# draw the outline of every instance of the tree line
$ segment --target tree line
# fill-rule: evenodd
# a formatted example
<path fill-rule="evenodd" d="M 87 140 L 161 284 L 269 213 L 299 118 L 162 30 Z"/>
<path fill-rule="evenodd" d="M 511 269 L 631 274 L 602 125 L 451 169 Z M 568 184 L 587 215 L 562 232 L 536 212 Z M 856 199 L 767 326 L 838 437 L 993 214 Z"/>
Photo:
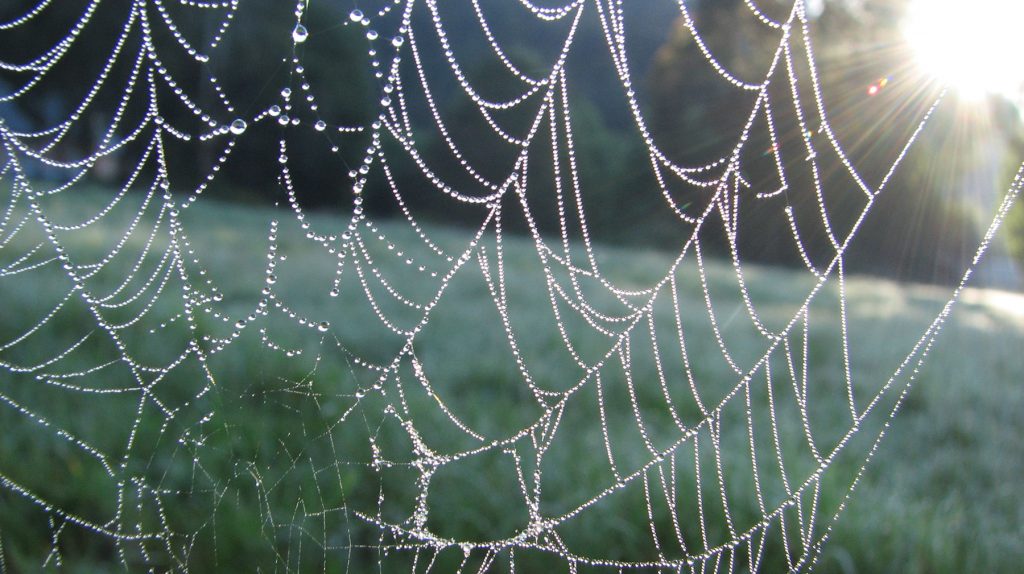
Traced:
<path fill-rule="evenodd" d="M 862 190 L 877 190 L 939 88 L 913 68 L 913 58 L 900 35 L 903 0 L 828 1 L 811 15 L 815 64 L 829 126 L 862 180 L 851 178 L 818 119 L 811 70 L 796 29 L 790 45 L 796 91 L 781 64 L 773 75 L 765 113 L 757 113 L 741 158 L 740 182 L 730 192 L 740 230 L 731 248 L 730 222 L 713 213 L 701 234 L 707 251 L 728 257 L 734 247 L 742 260 L 794 266 L 826 264 L 854 224 L 860 227 L 846 259 L 847 270 L 939 283 L 955 282 L 976 247 L 993 197 L 973 188 L 1008 185 L 1012 158 L 1021 156 L 1020 122 L 1016 109 L 995 99 L 983 105 L 949 101 L 939 111 L 877 198 Z M 388 38 L 367 40 L 368 27 L 352 21 L 347 3 L 310 2 L 304 21 L 309 39 L 293 43 L 294 4 L 272 0 L 243 0 L 220 44 L 205 62 L 188 57 L 167 23 L 200 46 L 218 35 L 223 12 L 164 2 L 162 11 L 145 4 L 149 43 L 174 86 L 157 73 L 137 79 L 137 91 L 155 83 L 160 116 L 173 126 L 202 133 L 205 119 L 174 93 L 177 88 L 202 109 L 221 110 L 225 96 L 243 118 L 281 102 L 285 87 L 302 129 L 284 128 L 276 120 L 251 123 L 206 193 L 233 201 L 284 202 L 278 161 L 281 137 L 287 140 L 290 171 L 302 206 L 312 209 L 349 209 L 351 204 L 349 172 L 360 164 L 370 142 L 368 133 L 339 132 L 338 127 L 372 124 L 385 88 L 370 59 L 386 62 L 400 49 L 402 79 L 408 86 L 420 81 L 409 45 L 393 46 Z M 608 52 L 597 12 L 588 4 L 566 66 L 570 119 L 589 226 L 598 241 L 676 250 L 689 228 L 667 206 Z M 679 165 L 700 165 L 730 153 L 757 96 L 728 84 L 708 63 L 674 2 L 625 5 L 632 87 L 654 143 Z M 85 96 L 111 60 L 126 22 L 137 20 L 101 89 L 56 154 L 70 159 L 103 145 L 103 128 L 119 105 L 135 68 L 144 29 L 128 3 L 102 2 L 67 55 L 28 96 L 0 105 L 7 125 L 40 126 L 58 121 Z M 518 148 L 500 141 L 476 106 L 453 79 L 429 9 L 418 3 L 411 14 L 421 63 L 449 137 L 482 176 L 499 180 L 511 170 Z M 779 31 L 762 24 L 743 0 L 688 2 L 693 25 L 721 64 L 742 80 L 760 81 L 779 41 Z M 495 57 L 468 1 L 437 4 L 464 75 L 487 99 L 513 98 L 525 86 Z M 509 58 L 524 74 L 541 77 L 564 40 L 565 26 L 529 27 L 516 3 L 480 2 L 491 30 Z M 479 220 L 480 208 L 444 201 L 396 141 L 384 139 L 389 174 L 414 212 L 428 219 L 468 224 Z M 85 0 L 54 2 L 30 24 L 1 32 L 0 59 L 21 62 L 65 36 L 89 3 Z M 406 103 L 423 158 L 443 178 L 471 183 L 434 124 L 428 100 L 411 88 Z M 529 192 L 535 223 L 550 233 L 559 229 L 551 148 L 545 131 L 529 153 Z M 168 137 L 163 152 L 176 189 L 199 185 L 217 160 L 224 140 L 183 142 Z M 366 208 L 378 217 L 400 215 L 381 169 L 373 170 L 366 187 Z M 123 182 L 135 165 L 130 161 L 145 152 L 141 140 L 96 166 L 92 178 Z M 517 135 L 530 128 L 540 100 L 537 96 L 522 105 L 493 112 L 493 120 Z M 707 208 L 708 190 L 669 182 L 666 192 L 683 214 L 697 215 Z M 1011 247 L 1024 262 L 1024 208 L 1018 206 L 1010 217 Z M 151 112 L 137 93 L 122 113 L 125 126 Z M 766 16 L 785 21 L 790 6 L 780 0 L 757 3 Z M 25 83 L 26 73 L 3 71 L 0 86 L 8 92 Z M 0 19 L 9 20 L 35 3 L 25 0 L 0 8 Z M 374 20 L 382 29 L 397 29 L 398 10 Z M 505 223 L 513 230 L 526 231 L 526 219 L 511 217 Z M 60 171 L 40 168 L 33 174 L 40 178 L 60 177 Z M 806 253 L 796 250 L 791 229 L 795 223 Z M 560 165 L 568 163 L 564 141 L 558 142 Z M 858 221 L 868 201 L 873 203 L 868 218 Z M 819 153 L 808 162 L 807 140 Z M 328 129 L 310 129 L 316 116 Z M 296 74 L 295 55 L 304 69 Z"/>

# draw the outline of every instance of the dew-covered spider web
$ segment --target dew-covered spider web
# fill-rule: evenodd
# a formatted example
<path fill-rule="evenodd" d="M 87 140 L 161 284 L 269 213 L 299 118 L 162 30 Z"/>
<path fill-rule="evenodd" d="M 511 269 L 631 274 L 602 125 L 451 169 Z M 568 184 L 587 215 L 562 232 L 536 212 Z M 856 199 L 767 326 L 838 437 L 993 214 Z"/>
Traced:
<path fill-rule="evenodd" d="M 517 0 L 515 22 L 497 22 L 485 0 L 300 1 L 265 28 L 287 39 L 279 74 L 248 83 L 271 103 L 245 108 L 217 76 L 235 63 L 217 60 L 223 43 L 266 41 L 232 36 L 247 0 L 86 0 L 58 34 L 37 34 L 60 2 L 42 0 L 0 24 L 0 43 L 25 42 L 21 57 L 0 62 L 8 80 L 0 96 L 4 206 L 0 218 L 0 293 L 31 292 L 19 308 L 0 302 L 8 329 L 0 342 L 0 426 L 13 456 L 0 461 L 0 512 L 25 526 L 0 532 L 0 572 L 15 554 L 43 567 L 111 562 L 133 572 L 203 570 L 324 572 L 810 571 L 929 352 L 954 303 L 1022 186 L 1019 172 L 993 215 L 973 262 L 912 340 L 865 340 L 849 317 L 845 254 L 888 185 L 944 97 L 929 101 L 895 143 L 884 173 L 863 173 L 831 125 L 813 50 L 810 18 L 803 0 L 776 14 L 746 0 L 746 13 L 773 41 L 741 75 L 719 59 L 687 2 L 676 5 L 699 58 L 730 89 L 750 96 L 725 154 L 705 164 L 681 163 L 659 143 L 632 66 L 630 18 L 622 0 L 578 0 L 561 5 Z M 660 259 L 605 246 L 587 218 L 615 219 L 593 206 L 581 171 L 572 66 L 598 60 L 644 154 L 634 167 L 651 175 L 649 189 L 620 189 L 676 218 L 678 235 Z M 353 119 L 332 108 L 309 48 L 335 30 L 357 37 L 362 54 L 346 63 L 370 79 L 370 117 Z M 277 134 L 265 160 L 275 165 L 276 210 L 232 208 L 207 196 L 258 129 Z M 783 241 L 805 264 L 798 274 L 778 275 L 748 262 L 740 247 L 751 211 L 786 223 Z M 74 77 L 82 91 L 48 117 L 16 122 L 13 110 L 60 77 Z M 453 12 L 518 91 L 499 96 L 466 65 L 483 57 L 453 40 Z M 332 216 L 305 208 L 302 169 L 331 173 Z M 513 35 L 557 37 L 541 63 L 525 67 L 507 47 Z M 76 69 L 85 38 L 102 23 L 113 31 L 97 72 Z M 425 200 L 449 208 L 470 231 L 457 231 L 417 214 Z M 855 215 L 833 225 L 835 195 L 858 206 Z M 747 180 L 748 161 L 771 165 L 771 181 Z M 710 260 L 708 233 L 726 238 L 726 257 Z M 126 167 L 114 186 L 94 186 L 114 162 Z M 579 54 L 579 36 L 603 38 L 600 51 Z M 790 208 L 796 196 L 817 204 L 813 219 Z M 313 167 L 296 155 L 314 147 L 328 158 Z M 88 149 L 68 143 L 81 129 L 95 134 Z M 468 117 L 481 126 L 468 140 L 455 124 Z M 387 206 L 398 218 L 376 218 L 363 202 Z M 463 116 L 452 118 L 447 98 L 463 98 Z M 827 242 L 827 257 L 805 248 L 805 241 Z M 878 346 L 899 352 L 884 361 L 872 357 Z"/>

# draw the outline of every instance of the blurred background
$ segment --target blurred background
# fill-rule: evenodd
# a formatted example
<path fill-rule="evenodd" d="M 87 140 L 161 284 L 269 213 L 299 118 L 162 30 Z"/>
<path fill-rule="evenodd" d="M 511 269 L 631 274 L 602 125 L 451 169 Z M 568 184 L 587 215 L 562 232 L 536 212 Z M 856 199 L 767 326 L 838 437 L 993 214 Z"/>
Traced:
<path fill-rule="evenodd" d="M 1013 93 L 981 91 L 965 95 L 954 89 L 889 185 L 847 259 L 848 271 L 943 285 L 958 280 L 1021 156 L 1021 115 Z M 908 0 L 818 0 L 808 3 L 822 95 L 834 131 L 869 186 L 876 186 L 940 89 L 942 79 L 930 74 L 908 39 Z M 655 186 L 643 140 L 638 136 L 611 63 L 594 10 L 585 15 L 567 68 L 579 167 L 592 209 L 591 227 L 599 241 L 674 250 L 680 227 L 659 196 L 630 192 Z M 703 165 L 731 149 L 753 101 L 752 95 L 723 81 L 702 56 L 674 2 L 627 4 L 631 74 L 653 137 L 672 160 L 684 165 Z M 289 2 L 249 0 L 242 2 L 228 34 L 207 64 L 172 57 L 162 61 L 198 105 L 206 110 L 219 98 L 205 74 L 212 74 L 243 116 L 278 103 L 280 86 L 289 84 L 292 37 L 279 31 L 293 19 Z M 344 2 L 312 2 L 308 9 L 310 39 L 299 47 L 310 81 L 318 87 L 318 103 L 330 125 L 366 125 L 375 117 L 381 81 L 369 72 L 366 39 L 360 26 L 345 26 L 350 7 Z M 74 58 L 66 58 L 26 97 L 2 104 L 3 118 L 14 129 L 57 123 L 82 98 L 102 69 L 128 13 L 128 3 L 101 3 L 94 18 L 75 41 Z M 690 11 L 711 51 L 725 67 L 750 82 L 758 79 L 771 59 L 778 35 L 758 21 L 743 0 L 692 3 Z M 467 158 L 484 176 L 508 172 L 509 155 L 449 72 L 436 38 L 425 35 L 422 62 L 452 139 L 467 148 Z M 369 136 L 345 139 L 336 154 L 321 139 L 295 138 L 290 142 L 301 204 L 308 209 L 329 211 L 349 204 L 349 166 L 357 165 Z M 281 129 L 273 124 L 248 132 L 208 193 L 230 201 L 271 204 L 283 199 L 275 160 Z M 495 101 L 517 94 L 521 84 L 494 56 L 470 6 L 445 3 L 438 7 L 468 80 Z M 544 71 L 565 38 L 527 24 L 520 6 L 492 3 L 485 14 L 509 59 L 527 73 Z M 45 17 L 6 31 L 0 53 L 5 61 L 19 61 L 63 36 L 88 2 L 70 0 L 46 8 Z M 90 108 L 90 119 L 79 123 L 56 152 L 70 158 L 96 148 L 134 62 L 121 57 Z M 789 243 L 786 218 L 762 216 L 777 208 L 767 201 L 742 224 L 756 230 L 739 249 L 745 260 L 801 267 L 802 262 Z M 1023 207 L 1017 206 L 973 284 L 1020 289 Z M 440 175 L 458 181 L 458 165 L 446 169 L 447 145 L 433 127 L 425 102 L 408 101 L 420 148 Z M 219 143 L 189 143 L 166 154 L 182 188 L 209 172 Z M 835 160 L 824 160 L 820 174 L 840 229 L 860 211 L 845 199 L 852 184 Z M 428 219 L 477 225 L 480 213 L 460 211 L 434 193 L 408 193 L 415 211 Z M 220 15 L 207 10 L 182 10 L 172 20 L 187 38 L 211 38 Z M 87 177 L 114 186 L 134 167 L 136 152 L 107 156 Z M 366 206 L 375 216 L 392 217 L 399 213 L 382 177 L 369 179 Z M 939 27 L 928 41 L 953 44 L 982 63 L 987 57 L 978 37 Z M 754 189 L 771 187 L 778 178 L 772 161 L 747 161 L 744 176 Z M 801 226 L 817 217 L 818 203 L 807 193 L 786 196 Z M 172 97 L 159 111 L 173 126 L 195 125 L 194 113 Z M 423 187 L 418 168 L 410 161 L 391 166 L 400 189 Z M 792 117 L 775 117 L 784 147 L 803 143 Z M 811 228 L 804 240 L 812 259 L 825 254 L 827 242 Z M 535 106 L 519 106 L 499 118 L 513 126 L 531 119 Z M 760 3 L 765 14 L 784 21 L 790 6 L 773 0 Z M 34 178 L 58 180 L 65 175 L 41 165 L 26 165 Z M 554 210 L 539 210 L 538 223 L 544 231 L 558 228 Z M 2 17 L 10 20 L 32 2 L 7 2 Z M 0 79 L 9 91 L 20 84 L 19 73 L 4 69 Z M 679 190 L 676 204 L 700 205 L 694 190 Z M 155 50 L 177 41 L 156 26 Z M 429 11 L 413 10 L 416 26 L 429 26 Z M 791 188 L 809 185 L 809 173 L 795 173 Z M 1016 71 L 1008 67 L 992 72 L 1012 84 Z M 783 150 L 784 162 L 803 162 L 798 150 Z M 973 12 L 967 5 L 935 5 L 938 10 Z M 776 113 L 792 114 L 792 106 L 778 105 Z M 770 146 L 764 133 L 754 147 Z M 536 162 L 539 181 L 548 167 Z M 125 115 L 145 113 L 141 106 Z M 724 254 L 724 236 L 716 248 Z"/>

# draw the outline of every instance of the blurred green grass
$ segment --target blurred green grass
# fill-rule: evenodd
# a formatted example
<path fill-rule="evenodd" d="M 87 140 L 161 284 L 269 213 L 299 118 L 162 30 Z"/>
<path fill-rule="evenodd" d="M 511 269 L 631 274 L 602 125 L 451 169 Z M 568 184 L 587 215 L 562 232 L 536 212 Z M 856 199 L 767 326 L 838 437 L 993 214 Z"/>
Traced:
<path fill-rule="evenodd" d="M 344 284 L 340 298 L 329 296 L 334 256 L 310 246 L 287 212 L 204 201 L 181 215 L 190 242 L 224 298 L 213 305 L 222 316 L 198 313 L 194 331 L 177 318 L 156 333 L 124 331 L 134 357 L 153 365 L 165 364 L 194 336 L 223 336 L 256 306 L 263 279 L 269 220 L 281 219 L 279 250 L 286 255 L 273 290 L 300 316 L 330 321 L 327 336 L 275 315 L 259 319 L 275 344 L 303 352 L 296 358 L 268 348 L 252 328 L 208 361 L 218 383 L 205 393 L 206 377 L 195 361 L 186 361 L 152 387 L 152 395 L 175 414 L 161 412 L 148 400 L 141 415 L 133 392 L 86 393 L 48 384 L 33 375 L 0 370 L 0 394 L 49 422 L 48 427 L 6 404 L 0 405 L 0 473 L 63 510 L 112 527 L 110 510 L 126 495 L 120 524 L 168 524 L 186 540 L 184 546 L 120 544 L 62 521 L 6 488 L 0 490 L 0 538 L 7 568 L 17 572 L 57 566 L 72 572 L 116 571 L 148 562 L 198 571 L 368 571 L 377 568 L 379 533 L 346 510 L 375 507 L 382 517 L 407 515 L 416 474 L 400 463 L 367 479 L 371 440 L 387 453 L 410 453 L 409 438 L 383 416 L 383 399 L 363 394 L 373 383 L 351 357 L 388 362 L 398 339 L 378 328 L 357 284 Z M 816 570 L 826 572 L 1014 572 L 1024 555 L 1024 440 L 1024 353 L 1024 297 L 969 289 L 947 325 L 826 547 Z M 485 282 L 453 280 L 415 350 L 435 389 L 467 426 L 489 437 L 510 435 L 540 415 L 512 362 Z M 877 391 L 938 312 L 949 290 L 857 277 L 846 282 L 854 379 Z M 495 455 L 439 471 L 430 498 L 430 530 L 455 539 L 486 540 L 510 535 L 523 523 L 523 510 L 499 496 L 518 489 L 508 458 Z M 550 326 L 550 305 L 532 241 L 506 237 L 504 260 L 514 326 L 535 378 L 562 389 L 580 379 L 566 359 L 551 350 L 562 344 Z M 837 320 L 838 289 L 831 282 L 811 304 L 810 363 L 817 433 L 828 443 L 847 429 L 846 406 Z M 0 361 L 36 365 L 90 335 L 50 371 L 71 372 L 95 367 L 120 356 L 75 296 L 37 334 L 0 353 Z M 607 487 L 608 465 L 600 433 L 581 431 L 569 448 L 555 449 L 545 458 L 546 515 L 563 512 Z M 563 535 L 580 554 L 622 559 L 651 554 L 644 498 L 620 496 L 601 503 L 599 527 L 579 527 Z M 71 284 L 56 263 L 0 280 L 0 343 L 18 336 L 65 296 Z M 691 257 L 678 273 L 683 320 L 693 325 L 687 347 L 694 373 L 711 397 L 720 397 L 736 383 L 707 327 L 703 292 Z M 748 265 L 743 274 L 763 320 L 775 328 L 784 326 L 815 282 L 806 273 Z M 708 282 L 729 348 L 744 365 L 763 352 L 763 343 L 746 323 L 731 264 L 707 259 Z M 69 236 L 67 247 L 75 261 L 97 260 L 129 225 L 141 199 L 132 196 L 121 209 Z M 664 274 L 670 257 L 653 252 L 601 247 L 599 260 L 619 286 L 646 286 Z M 636 352 L 637 401 L 658 445 L 673 438 L 657 384 L 653 363 Z M 94 294 L 115 290 L 148 239 L 141 229 L 129 236 L 121 255 L 88 283 Z M 380 245 L 368 247 L 411 299 L 425 301 L 437 285 L 418 281 Z M 96 211 L 106 195 L 95 189 L 44 206 L 52 222 Z M 116 363 L 84 378 L 97 390 L 136 386 L 124 363 Z M 752 483 L 737 479 L 730 501 L 738 520 L 757 520 Z M 0 252 L 0 264 L 8 264 L 44 239 L 30 225 Z M 173 277 L 149 314 L 169 320 L 181 309 L 182 297 Z M 470 239 L 464 230 L 429 227 L 428 234 L 448 251 L 457 253 Z M 465 434 L 428 424 L 427 442 L 465 448 L 474 444 Z M 593 430 L 596 407 L 566 410 L 562 428 Z M 747 446 L 738 435 L 723 443 L 724 466 L 742 466 Z M 413 232 L 402 222 L 382 222 L 379 230 L 400 245 L 415 243 Z M 408 394 L 410 409 L 426 420 L 438 413 L 428 393 Z M 524 552 L 518 555 L 520 571 L 548 571 L 551 556 Z M 63 428 L 105 455 L 106 466 L 53 432 Z M 608 350 L 607 338 L 580 336 L 580 353 L 592 358 Z M 139 269 L 154 270 L 168 243 L 158 233 Z M 615 452 L 622 467 L 642 465 L 648 453 L 637 447 Z M 115 486 L 135 476 L 172 503 L 155 506 L 145 488 Z M 837 503 L 850 480 L 823 483 L 822 499 Z M 315 228 L 343 229 L 341 218 L 318 213 L 309 217 Z M 462 554 L 440 554 L 436 571 L 455 570 Z M 835 464 L 841 477 L 851 478 L 860 461 L 840 459 Z M 341 415 L 358 403 L 361 421 L 336 424 Z M 701 413 L 679 401 L 682 418 L 692 422 Z M 671 324 L 671 307 L 655 307 L 656 319 Z M 140 420 L 129 457 L 126 446 L 135 416 Z M 58 529 L 60 554 L 46 561 Z M 699 536 L 691 519 L 682 526 L 691 540 Z M 611 431 L 626 434 L 630 412 Z M 658 326 L 663 355 L 672 344 Z M 724 536 L 725 525 L 711 521 L 709 529 Z M 400 495 L 376 504 L 384 489 Z M 765 409 L 764 397 L 754 396 L 754 409 Z M 131 306 L 110 313 L 132 317 Z M 780 406 L 779 418 L 799 416 Z M 661 514 L 658 528 L 672 528 Z"/>

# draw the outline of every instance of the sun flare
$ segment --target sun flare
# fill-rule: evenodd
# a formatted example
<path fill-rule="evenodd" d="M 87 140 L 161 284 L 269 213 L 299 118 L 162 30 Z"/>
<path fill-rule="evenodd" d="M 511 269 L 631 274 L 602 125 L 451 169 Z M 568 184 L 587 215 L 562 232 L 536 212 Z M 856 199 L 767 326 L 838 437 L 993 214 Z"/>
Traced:
<path fill-rule="evenodd" d="M 976 0 L 969 2 L 958 0 L 911 0 L 904 28 L 906 38 L 922 70 L 958 92 L 961 96 L 976 99 L 991 94 L 1001 95 L 1020 103 L 1024 84 L 1024 34 L 1020 31 L 1024 20 L 1024 2 L 1017 0 Z"/>

